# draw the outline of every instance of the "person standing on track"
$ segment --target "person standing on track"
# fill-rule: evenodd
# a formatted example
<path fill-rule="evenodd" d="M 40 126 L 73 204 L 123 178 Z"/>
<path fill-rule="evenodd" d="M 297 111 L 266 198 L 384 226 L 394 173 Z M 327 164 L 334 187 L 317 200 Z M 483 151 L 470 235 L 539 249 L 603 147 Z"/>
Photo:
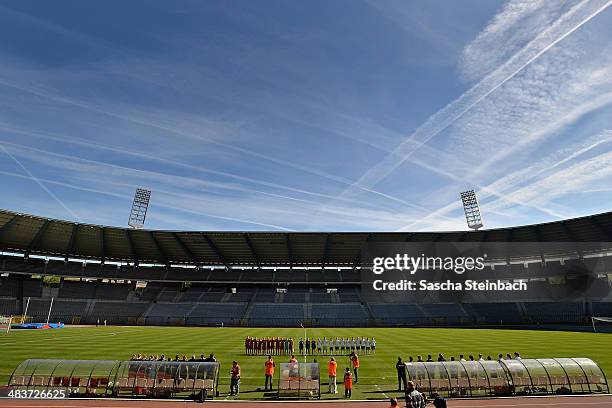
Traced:
<path fill-rule="evenodd" d="M 344 377 L 345 398 L 350 398 L 352 394 L 352 389 L 353 385 L 352 378 L 352 374 L 349 367 L 347 367 L 344 376 Z"/>
<path fill-rule="evenodd" d="M 232 366 L 230 373 L 231 374 L 230 389 L 230 395 L 234 395 L 238 396 L 239 395 L 240 383 L 241 371 L 240 366 L 239 366 L 237 361 L 233 361 Z"/>
<path fill-rule="evenodd" d="M 337 394 L 337 384 L 336 380 L 337 374 L 337 363 L 334 357 L 332 357 L 329 362 L 328 364 L 329 386 L 329 393 Z"/>
<path fill-rule="evenodd" d="M 268 389 L 268 381 L 270 385 L 270 391 L 272 391 L 273 381 L 273 377 L 275 368 L 275 364 L 273 360 L 271 354 L 270 356 L 269 354 L 268 359 L 265 363 L 265 389 L 263 390 L 267 391 Z"/>
<path fill-rule="evenodd" d="M 398 380 L 398 391 L 402 391 L 402 383 L 405 391 L 407 388 L 407 379 L 406 366 L 401 357 L 398 357 L 398 359 L 396 365 L 397 374 Z"/>
<path fill-rule="evenodd" d="M 358 356 L 355 351 L 354 353 L 353 351 L 351 358 L 352 368 L 353 366 L 354 382 L 355 384 L 358 383 L 359 378 L 358 377 L 358 372 L 360 364 L 360 362 Z"/>

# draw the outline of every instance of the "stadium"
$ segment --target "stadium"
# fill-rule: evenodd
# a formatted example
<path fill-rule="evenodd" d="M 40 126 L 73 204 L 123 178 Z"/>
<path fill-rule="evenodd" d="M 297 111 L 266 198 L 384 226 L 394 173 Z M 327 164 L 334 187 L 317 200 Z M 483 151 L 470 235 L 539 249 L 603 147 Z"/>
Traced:
<path fill-rule="evenodd" d="M 22 0 L 0 4 L 0 408 L 181 408 L 207 404 L 222 408 L 288 407 L 292 408 L 456 408 L 572 408 L 576 406 L 612 407 L 612 0 L 307 0 L 137 0 L 127 1 Z"/>
<path fill-rule="evenodd" d="M 36 389 L 31 378 L 43 375 L 45 384 L 63 371 L 62 377 L 80 370 L 61 359 L 88 360 L 126 361 L 134 355 L 199 356 L 214 353 L 221 369 L 209 391 L 212 399 L 276 400 L 282 393 L 282 381 L 275 376 L 273 391 L 262 391 L 264 355 L 246 355 L 244 338 L 294 337 L 295 352 L 301 364 L 326 361 L 333 352 L 297 353 L 298 338 L 373 338 L 377 341 L 376 353 L 361 353 L 360 380 L 353 397 L 365 401 L 399 396 L 394 365 L 397 357 L 438 356 L 482 356 L 497 364 L 497 355 L 518 352 L 527 360 L 548 362 L 547 371 L 532 368 L 529 385 L 519 390 L 520 379 L 513 379 L 515 395 L 537 395 L 609 393 L 607 380 L 612 374 L 609 318 L 612 314 L 611 270 L 612 257 L 600 244 L 612 241 L 612 213 L 523 227 L 467 232 L 429 233 L 319 233 L 154 231 L 88 225 L 5 211 L 0 212 L 1 279 L 0 284 L 1 314 L 31 322 L 66 323 L 65 329 L 27 330 L 14 327 L 0 339 L 4 356 L 0 370 L 1 381 Z M 361 297 L 362 247 L 368 243 L 441 242 L 483 242 L 549 242 L 552 253 L 510 255 L 505 263 L 487 267 L 482 275 L 500 280 L 529 280 L 530 290 L 523 292 L 496 292 L 495 297 L 482 293 L 457 300 L 447 292 L 432 292 L 412 303 L 371 302 Z M 494 384 L 488 369 L 481 373 L 489 381 L 481 384 L 473 379 L 469 391 L 439 383 L 432 371 L 428 382 L 419 383 L 425 391 L 459 399 L 504 396 L 509 394 Z M 224 373 L 235 359 L 241 364 L 243 374 L 240 396 L 229 397 L 229 378 Z M 580 380 L 572 378 L 572 369 L 579 369 L 578 358 L 596 362 L 594 371 Z M 315 398 L 338 399 L 337 394 L 326 393 L 326 380 L 320 381 Z M 564 298 L 560 290 L 569 285 L 582 288 L 579 297 Z M 336 354 L 340 367 L 349 366 L 348 350 Z M 289 355 L 272 351 L 279 366 L 289 361 Z M 542 292 L 559 293 L 555 300 L 542 300 Z M 542 374 L 548 379 L 543 388 L 537 381 Z M 119 395 L 137 396 L 132 389 Z M 108 376 L 117 375 L 110 367 Z"/>

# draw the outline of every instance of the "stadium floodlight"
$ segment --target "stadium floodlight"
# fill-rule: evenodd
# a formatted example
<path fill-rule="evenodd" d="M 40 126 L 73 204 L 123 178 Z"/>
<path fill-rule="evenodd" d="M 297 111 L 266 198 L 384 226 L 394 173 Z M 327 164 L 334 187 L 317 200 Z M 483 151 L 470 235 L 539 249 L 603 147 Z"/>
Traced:
<path fill-rule="evenodd" d="M 130 214 L 128 225 L 133 228 L 138 229 L 144 227 L 144 224 L 149 203 L 151 194 L 150 190 L 143 189 L 141 188 L 137 188 L 134 198 L 133 203 Z"/>
<path fill-rule="evenodd" d="M 477 198 L 474 190 L 469 190 L 460 193 L 461 198 L 468 227 L 471 229 L 477 230 L 483 226 L 482 216 L 481 215 Z"/>

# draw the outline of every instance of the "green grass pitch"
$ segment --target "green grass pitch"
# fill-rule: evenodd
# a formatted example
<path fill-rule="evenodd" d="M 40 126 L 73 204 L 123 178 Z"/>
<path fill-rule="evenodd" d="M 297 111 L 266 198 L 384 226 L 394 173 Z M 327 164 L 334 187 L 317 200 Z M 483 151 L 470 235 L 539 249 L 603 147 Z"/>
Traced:
<path fill-rule="evenodd" d="M 263 388 L 265 356 L 246 356 L 244 352 L 244 336 L 291 336 L 297 339 L 305 334 L 302 329 L 151 327 L 72 327 L 58 330 L 14 331 L 0 335 L 0 384 L 6 384 L 13 369 L 26 358 L 106 359 L 129 359 L 133 353 L 179 355 L 206 354 L 213 352 L 221 363 L 221 376 L 220 384 L 221 398 L 226 398 L 229 387 L 229 370 L 233 359 L 238 360 L 242 368 L 241 399 L 262 399 L 264 394 L 257 389 Z M 596 361 L 604 370 L 608 378 L 612 378 L 612 334 L 515 330 L 411 328 L 308 328 L 308 337 L 364 336 L 377 338 L 377 354 L 361 356 L 360 381 L 353 389 L 353 399 L 372 399 L 398 395 L 394 364 L 398 356 L 403 357 L 432 354 L 435 358 L 441 351 L 446 357 L 482 353 L 485 357 L 490 354 L 494 359 L 497 354 L 518 351 L 525 357 L 543 358 L 548 357 L 587 357 Z M 321 362 L 322 398 L 339 398 L 341 394 L 335 395 L 326 394 L 326 364 L 328 356 L 314 357 Z M 336 356 L 341 370 L 348 366 L 348 357 Z M 288 361 L 288 357 L 276 356 L 276 362 Z"/>

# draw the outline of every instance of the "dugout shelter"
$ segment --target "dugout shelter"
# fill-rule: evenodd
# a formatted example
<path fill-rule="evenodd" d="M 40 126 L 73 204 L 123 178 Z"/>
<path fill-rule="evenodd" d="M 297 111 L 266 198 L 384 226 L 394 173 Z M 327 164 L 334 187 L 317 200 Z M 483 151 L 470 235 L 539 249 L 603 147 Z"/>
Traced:
<path fill-rule="evenodd" d="M 69 396 L 80 397 L 101 397 L 105 396 L 126 397 L 161 397 L 194 398 L 198 399 L 214 397 L 217 393 L 220 364 L 215 362 L 131 361 L 107 360 L 28 359 L 22 362 L 13 372 L 8 382 L 9 387 L 22 390 L 44 390 L 63 389 L 68 390 Z"/>
<path fill-rule="evenodd" d="M 547 358 L 543 359 L 532 359 L 469 361 L 425 362 L 414 362 L 406 364 L 409 379 L 414 382 L 417 388 L 428 395 L 436 393 L 444 397 L 480 397 L 566 394 L 588 394 L 609 393 L 610 389 L 604 372 L 595 362 L 587 358 Z"/>

